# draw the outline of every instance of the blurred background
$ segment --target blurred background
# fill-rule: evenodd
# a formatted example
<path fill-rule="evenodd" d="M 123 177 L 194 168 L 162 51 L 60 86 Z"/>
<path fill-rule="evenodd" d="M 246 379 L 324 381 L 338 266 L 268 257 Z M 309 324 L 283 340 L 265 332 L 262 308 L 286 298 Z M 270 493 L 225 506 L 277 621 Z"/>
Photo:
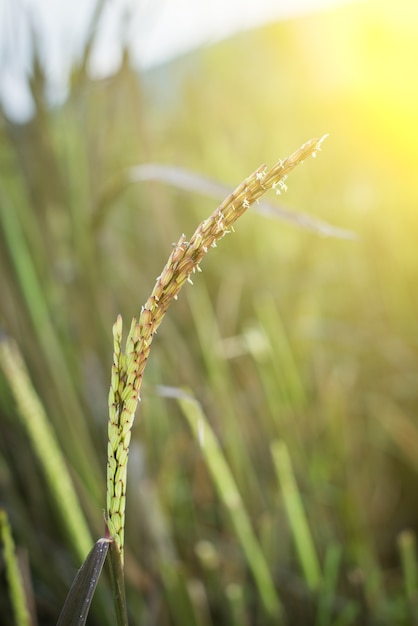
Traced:
<path fill-rule="evenodd" d="M 196 10 L 188 7 L 173 16 L 170 2 L 85 4 L 79 12 L 63 1 L 61 22 L 46 2 L 5 3 L 1 9 L 0 110 L 0 327 L 16 340 L 64 454 L 94 538 L 103 535 L 107 426 L 107 399 L 112 358 L 112 325 L 120 312 L 127 327 L 149 295 L 174 243 L 184 231 L 189 236 L 219 201 L 160 181 L 134 181 L 130 167 L 151 163 L 181 167 L 233 188 L 262 163 L 271 165 L 310 138 L 330 134 L 317 158 L 306 162 L 289 176 L 287 193 L 267 200 L 356 233 L 354 241 L 331 237 L 250 211 L 202 264 L 202 271 L 169 311 L 153 344 L 132 439 L 127 500 L 126 557 L 127 593 L 131 624 L 267 624 L 244 552 L 211 477 L 204 453 L 174 400 L 162 397 L 161 387 L 188 387 L 200 402 L 235 479 L 290 624 L 409 624 L 416 591 L 407 586 L 401 563 L 399 538 L 418 529 L 417 473 L 418 469 L 418 253 L 417 173 L 418 163 L 418 5 L 411 0 L 365 2 L 309 4 L 289 13 L 277 1 L 262 15 L 261 3 L 221 10 L 216 3 L 197 10 L 204 24 L 217 23 L 220 30 L 199 31 Z M 6 380 L 0 373 L 0 505 L 8 511 L 17 548 L 27 554 L 39 624 L 54 625 L 79 562 L 58 519 L 55 506 Z M 293 530 L 269 447 L 276 440 L 286 443 L 328 597 L 308 581 L 293 540 Z M 12 624 L 5 584 L 0 585 L 1 624 Z M 89 624 L 115 623 L 94 603 Z"/>

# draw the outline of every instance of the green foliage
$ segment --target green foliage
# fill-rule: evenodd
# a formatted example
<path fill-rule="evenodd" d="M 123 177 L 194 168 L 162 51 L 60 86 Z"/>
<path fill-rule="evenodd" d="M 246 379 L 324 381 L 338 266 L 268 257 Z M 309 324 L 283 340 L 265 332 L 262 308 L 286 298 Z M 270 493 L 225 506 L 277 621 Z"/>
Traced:
<path fill-rule="evenodd" d="M 238 523 L 249 527 L 289 624 L 412 624 L 416 597 L 416 557 L 414 543 L 397 535 L 406 527 L 417 528 L 416 483 L 418 436 L 416 427 L 418 350 L 416 336 L 417 285 L 416 141 L 411 130 L 418 98 L 404 68 L 409 68 L 404 46 L 397 46 L 382 9 L 372 12 L 361 4 L 251 32 L 138 78 L 126 59 L 117 75 L 105 82 L 95 82 L 78 68 L 65 106 L 51 112 L 38 97 L 36 118 L 21 128 L 2 118 L 0 129 L 0 324 L 17 342 L 62 454 L 93 537 L 103 536 L 107 427 L 107 401 L 112 351 L 111 326 L 118 313 L 130 320 L 150 292 L 174 242 L 216 207 L 210 199 L 156 182 L 125 182 L 126 168 L 153 162 L 185 167 L 232 186 L 262 162 L 274 162 L 310 136 L 330 131 L 331 137 L 317 162 L 307 162 L 278 200 L 287 206 L 356 232 L 358 242 L 332 239 L 250 213 L 239 222 L 236 234 L 221 242 L 169 313 L 154 340 L 130 447 L 125 540 L 126 592 L 131 624 L 264 624 L 269 584 L 263 590 Z M 5 378 L 0 377 L 0 489 L 17 545 L 28 549 L 39 623 L 55 624 L 80 561 L 57 511 L 57 502 L 26 429 L 21 424 Z M 322 575 L 311 580 L 300 557 L 285 491 L 278 480 L 271 446 L 276 440 L 284 441 L 291 460 L 292 488 Z M 215 459 L 210 461 L 180 407 L 159 386 L 186 387 L 191 388 L 217 441 Z M 228 506 L 213 468 L 221 457 L 239 495 L 248 525 Z M 89 624 L 115 623 L 101 598 L 93 602 Z M 0 609 L 8 626 L 8 601 L 1 586 Z M 367 57 L 366 41 L 371 38 L 374 53 Z M 350 40 L 358 42 L 355 56 L 350 53 Z M 399 18 L 395 28 L 408 28 Z"/>
<path fill-rule="evenodd" d="M 0 545 L 2 549 L 9 594 L 16 626 L 29 626 L 30 622 L 30 616 L 27 604 L 22 573 L 20 570 L 17 556 L 15 551 L 15 547 L 10 527 L 6 512 L 0 508 Z"/>

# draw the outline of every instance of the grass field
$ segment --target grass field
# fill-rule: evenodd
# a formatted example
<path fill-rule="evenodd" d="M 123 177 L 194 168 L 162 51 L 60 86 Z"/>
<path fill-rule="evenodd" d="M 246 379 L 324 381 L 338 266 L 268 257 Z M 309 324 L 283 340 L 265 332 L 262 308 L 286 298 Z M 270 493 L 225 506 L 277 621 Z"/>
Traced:
<path fill-rule="evenodd" d="M 315 160 L 309 159 L 289 176 L 287 194 L 268 193 L 268 201 L 353 232 L 356 239 L 333 238 L 250 210 L 236 223 L 235 232 L 219 243 L 169 310 L 152 345 L 130 447 L 125 548 L 125 572 L 130 624 L 257 625 L 276 623 L 323 626 L 415 624 L 418 588 L 416 556 L 418 443 L 417 237 L 418 93 L 415 77 L 417 15 L 406 0 L 392 10 L 388 4 L 358 3 L 246 33 L 142 76 L 132 70 L 127 57 L 118 74 L 106 81 L 94 81 L 76 67 L 66 104 L 50 111 L 42 95 L 42 67 L 37 68 L 31 84 L 38 108 L 34 120 L 19 128 L 2 116 L 0 130 L 0 324 L 4 336 L 15 340 L 71 476 L 81 520 L 78 534 L 70 531 L 57 502 L 66 487 L 58 471 L 54 488 L 42 467 L 32 431 L 36 406 L 30 402 L 25 422 L 5 373 L 4 356 L 0 376 L 0 506 L 6 510 L 40 625 L 55 624 L 71 582 L 92 542 L 103 535 L 106 481 L 107 405 L 112 359 L 112 325 L 120 312 L 127 327 L 140 310 L 181 233 L 191 233 L 219 204 L 215 198 L 159 181 L 134 182 L 132 168 L 149 162 L 181 167 L 233 188 L 262 163 L 272 164 L 312 137 L 331 133 Z M 115 624 L 105 580 L 93 604 L 88 624 Z M 0 623 L 14 624 L 5 583 L 0 586 Z"/>

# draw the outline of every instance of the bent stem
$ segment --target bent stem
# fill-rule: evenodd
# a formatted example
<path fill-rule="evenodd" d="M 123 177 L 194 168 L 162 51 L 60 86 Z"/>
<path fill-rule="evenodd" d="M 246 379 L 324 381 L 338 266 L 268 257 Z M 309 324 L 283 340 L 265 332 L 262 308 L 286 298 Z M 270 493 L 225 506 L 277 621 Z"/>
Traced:
<path fill-rule="evenodd" d="M 153 338 L 171 302 L 176 299 L 181 288 L 186 281 L 192 282 L 191 275 L 200 269 L 200 262 L 211 247 L 216 247 L 217 242 L 232 230 L 236 220 L 269 189 L 273 189 L 278 193 L 286 188 L 285 181 L 290 171 L 310 156 L 315 156 L 326 136 L 309 140 L 291 155 L 277 163 L 269 170 L 263 164 L 246 179 L 220 204 L 210 217 L 201 222 L 189 241 L 182 235 L 173 250 L 150 296 L 142 308 L 139 319 L 133 318 L 124 351 L 121 347 L 122 337 L 122 317 L 118 317 L 113 327 L 114 349 L 109 404 L 106 523 L 110 534 L 115 541 L 123 560 L 127 467 L 129 446 L 136 407 L 140 399 L 139 394 L 143 376 Z"/>

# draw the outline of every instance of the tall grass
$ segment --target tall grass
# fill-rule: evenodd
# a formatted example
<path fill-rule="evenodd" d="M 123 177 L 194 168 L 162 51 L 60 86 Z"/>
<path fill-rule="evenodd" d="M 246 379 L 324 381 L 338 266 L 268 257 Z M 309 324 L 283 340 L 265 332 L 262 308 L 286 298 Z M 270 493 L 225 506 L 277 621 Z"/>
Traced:
<path fill-rule="evenodd" d="M 151 181 L 113 187 L 110 183 L 141 163 L 161 163 L 189 168 L 231 185 L 261 161 L 271 161 L 319 128 L 334 131 L 318 162 L 305 164 L 285 198 L 288 205 L 357 232 L 358 243 L 328 238 L 248 213 L 235 236 L 228 239 L 205 264 L 203 273 L 174 305 L 155 338 L 130 449 L 125 538 L 125 569 L 130 622 L 157 624 L 264 624 L 266 599 L 277 594 L 289 624 L 413 624 L 415 576 L 414 531 L 417 525 L 415 444 L 416 382 L 416 218 L 413 209 L 417 195 L 401 167 L 395 178 L 393 162 L 405 163 L 393 146 L 380 143 L 359 109 L 341 108 L 341 101 L 351 103 L 350 93 L 320 95 L 314 84 L 318 74 L 296 54 L 306 28 L 295 23 L 249 34 L 200 55 L 191 70 L 161 69 L 158 84 L 150 76 L 137 78 L 127 62 L 115 78 L 99 84 L 80 72 L 64 107 L 51 113 L 38 98 L 37 116 L 27 127 L 17 128 L 2 117 L 0 151 L 0 255 L 1 325 L 17 342 L 63 456 L 93 538 L 103 535 L 104 471 L 106 464 L 108 370 L 112 357 L 110 327 L 119 312 L 127 320 L 152 288 L 171 244 L 213 209 L 213 200 Z M 7 381 L 0 377 L 0 478 L 2 506 L 7 509 L 17 547 L 27 547 L 40 624 L 54 624 L 80 561 L 56 512 L 56 500 L 41 470 L 35 451 L 19 420 Z M 162 394 L 160 386 L 191 388 L 207 427 L 218 443 L 210 460 L 182 406 Z M 228 505 L 213 466 L 220 457 L 242 501 L 239 508 Z M 278 439 L 286 444 L 291 464 L 282 480 L 271 448 Z M 168 109 L 159 90 L 169 76 L 179 104 Z M 306 519 L 305 532 L 312 549 L 297 548 L 295 520 Z M 92 609 L 90 623 L 113 623 L 100 601 Z M 256 544 L 256 562 L 266 564 L 271 580 L 266 585 L 248 549 Z M 0 608 L 6 624 L 12 623 L 8 601 L 2 587 Z M 298 511 L 290 514 L 286 484 Z M 313 573 L 303 559 L 314 551 Z M 265 67 L 269 80 L 262 84 L 260 70 Z M 242 532 L 251 534 L 250 544 L 243 543 Z M 205 81 L 195 79 L 195 66 Z"/>

